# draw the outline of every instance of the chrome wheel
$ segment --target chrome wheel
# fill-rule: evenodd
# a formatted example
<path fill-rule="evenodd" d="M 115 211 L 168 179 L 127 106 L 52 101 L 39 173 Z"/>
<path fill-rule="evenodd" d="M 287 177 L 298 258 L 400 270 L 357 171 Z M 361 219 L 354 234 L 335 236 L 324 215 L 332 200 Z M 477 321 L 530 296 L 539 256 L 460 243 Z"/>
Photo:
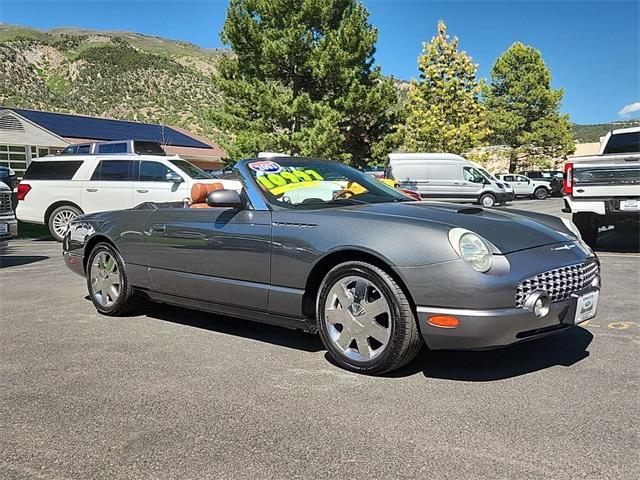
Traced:
<path fill-rule="evenodd" d="M 494 197 L 491 196 L 491 195 L 487 195 L 483 197 L 481 201 L 482 205 L 486 207 L 492 207 L 495 203 Z"/>
<path fill-rule="evenodd" d="M 333 345 L 345 356 L 352 360 L 361 361 L 371 360 L 382 353 L 390 341 L 391 333 L 391 309 L 389 304 L 379 288 L 369 280 L 363 277 L 354 275 L 341 278 L 331 287 L 325 301 L 324 310 L 325 319 L 329 338 Z"/>
<path fill-rule="evenodd" d="M 91 293 L 97 302 L 102 306 L 108 308 L 112 306 L 118 299 L 120 295 L 122 282 L 117 262 L 114 256 L 106 251 L 100 251 L 94 258 L 90 268 L 90 277 Z"/>
<path fill-rule="evenodd" d="M 70 210 L 59 210 L 53 217 L 51 225 L 56 235 L 60 238 L 64 238 L 65 235 L 68 229 L 69 223 L 78 216 L 74 211 Z"/>

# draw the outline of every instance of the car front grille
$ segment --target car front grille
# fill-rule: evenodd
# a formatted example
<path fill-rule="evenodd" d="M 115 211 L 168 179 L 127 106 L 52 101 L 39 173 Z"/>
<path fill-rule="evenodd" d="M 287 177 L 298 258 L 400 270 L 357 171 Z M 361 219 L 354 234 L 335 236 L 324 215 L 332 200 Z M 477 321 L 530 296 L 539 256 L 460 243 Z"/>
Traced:
<path fill-rule="evenodd" d="M 0 192 L 0 213 L 7 213 L 12 211 L 11 198 L 11 194 L 8 192 Z"/>
<path fill-rule="evenodd" d="M 567 266 L 551 270 L 541 273 L 529 278 L 518 284 L 516 289 L 515 304 L 516 308 L 523 307 L 527 297 L 531 293 L 538 290 L 542 290 L 546 292 L 552 302 L 556 302 L 564 300 L 570 297 L 573 293 L 578 292 L 591 285 L 594 279 L 599 273 L 599 266 L 596 260 L 590 260 L 585 263 Z"/>

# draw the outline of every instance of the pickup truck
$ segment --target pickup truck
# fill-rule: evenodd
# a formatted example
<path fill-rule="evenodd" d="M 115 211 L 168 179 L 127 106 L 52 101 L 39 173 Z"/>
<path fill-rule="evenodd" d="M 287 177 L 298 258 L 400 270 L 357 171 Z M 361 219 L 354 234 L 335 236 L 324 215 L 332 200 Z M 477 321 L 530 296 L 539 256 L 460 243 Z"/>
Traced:
<path fill-rule="evenodd" d="M 0 183 L 0 248 L 6 245 L 8 240 L 14 238 L 17 234 L 17 221 L 12 207 L 11 190 L 4 183 Z"/>
<path fill-rule="evenodd" d="M 499 174 L 495 176 L 500 180 L 509 184 L 513 189 L 515 197 L 521 196 L 525 196 L 540 200 L 546 199 L 552 192 L 551 186 L 549 181 L 531 179 L 526 176 L 518 174 Z"/>
<path fill-rule="evenodd" d="M 573 222 L 579 230 L 584 241 L 592 247 L 596 245 L 599 228 L 605 226 L 612 226 L 618 230 L 633 230 L 637 232 L 640 228 L 640 127 L 611 130 L 602 141 L 598 155 L 573 157 L 564 167 L 563 197 L 565 206 L 563 212 L 572 213 Z"/>

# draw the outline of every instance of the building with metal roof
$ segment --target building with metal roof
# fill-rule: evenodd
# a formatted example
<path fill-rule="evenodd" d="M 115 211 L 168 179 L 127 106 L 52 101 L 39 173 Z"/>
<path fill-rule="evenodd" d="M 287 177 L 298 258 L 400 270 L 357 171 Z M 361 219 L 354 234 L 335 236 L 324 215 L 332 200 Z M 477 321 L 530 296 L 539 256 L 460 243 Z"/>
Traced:
<path fill-rule="evenodd" d="M 108 141 L 129 139 L 153 141 L 162 144 L 167 153 L 176 154 L 204 168 L 219 168 L 226 153 L 217 145 L 209 140 L 179 128 L 157 124 L 153 124 L 33 110 L 9 107 L 0 107 L 0 166 L 6 166 L 15 170 L 17 175 L 22 176 L 31 159 L 56 153 L 70 144 L 104 140 Z"/>

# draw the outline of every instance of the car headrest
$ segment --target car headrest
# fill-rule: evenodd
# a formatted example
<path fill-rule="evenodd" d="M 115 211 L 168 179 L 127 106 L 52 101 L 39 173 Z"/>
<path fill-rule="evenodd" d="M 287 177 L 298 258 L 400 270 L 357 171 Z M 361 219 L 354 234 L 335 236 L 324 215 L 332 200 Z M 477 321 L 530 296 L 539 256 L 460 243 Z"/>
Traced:
<path fill-rule="evenodd" d="M 196 183 L 192 186 L 191 191 L 191 201 L 193 204 L 202 203 L 206 203 L 207 195 L 212 191 L 219 190 L 224 188 L 222 184 L 218 182 L 208 184 Z"/>

